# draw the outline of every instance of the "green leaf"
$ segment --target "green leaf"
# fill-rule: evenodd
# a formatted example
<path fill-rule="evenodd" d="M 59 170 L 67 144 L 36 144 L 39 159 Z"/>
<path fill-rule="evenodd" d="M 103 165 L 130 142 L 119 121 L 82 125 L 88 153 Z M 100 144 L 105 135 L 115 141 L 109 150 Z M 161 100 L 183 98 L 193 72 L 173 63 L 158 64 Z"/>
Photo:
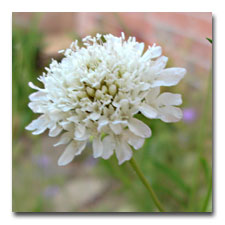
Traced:
<path fill-rule="evenodd" d="M 211 43 L 212 45 L 212 39 L 208 38 L 205 38 Z"/>
<path fill-rule="evenodd" d="M 206 182 L 209 183 L 210 182 L 210 178 L 211 168 L 210 169 L 207 161 L 204 157 L 200 157 L 200 162 L 203 168 L 205 176 Z"/>

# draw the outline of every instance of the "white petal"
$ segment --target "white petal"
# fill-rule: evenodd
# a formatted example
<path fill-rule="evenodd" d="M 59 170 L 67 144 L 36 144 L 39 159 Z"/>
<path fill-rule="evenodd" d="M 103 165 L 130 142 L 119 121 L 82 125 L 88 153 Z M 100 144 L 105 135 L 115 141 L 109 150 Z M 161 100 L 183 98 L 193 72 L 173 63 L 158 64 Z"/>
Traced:
<path fill-rule="evenodd" d="M 65 114 L 59 110 L 58 109 L 54 109 L 50 111 L 49 116 L 51 120 L 56 121 L 57 121 L 64 118 Z"/>
<path fill-rule="evenodd" d="M 121 141 L 117 141 L 116 148 L 115 150 L 117 158 L 119 162 L 119 166 L 120 165 L 124 162 L 130 160 L 132 156 L 132 151 L 130 147 L 126 142 L 126 141 L 122 139 Z"/>
<path fill-rule="evenodd" d="M 98 113 L 94 112 L 90 114 L 88 118 L 95 121 L 99 119 L 101 115 Z"/>
<path fill-rule="evenodd" d="M 45 112 L 45 108 L 42 106 L 43 105 L 39 103 L 41 102 L 35 101 L 33 102 L 29 102 L 28 106 L 33 112 L 38 113 L 44 113 Z"/>
<path fill-rule="evenodd" d="M 149 71 L 144 74 L 144 78 L 145 77 L 147 81 L 152 81 L 153 77 L 154 79 L 154 73 L 155 75 L 157 74 L 163 70 L 166 66 L 168 59 L 167 57 L 163 56 L 162 56 L 157 59 L 158 60 L 153 61 L 151 67 L 150 66 Z"/>
<path fill-rule="evenodd" d="M 103 144 L 101 140 L 101 139 L 100 135 L 99 137 L 95 137 L 93 141 L 93 154 L 94 158 L 97 158 L 101 156 L 103 152 Z"/>
<path fill-rule="evenodd" d="M 127 132 L 124 133 L 125 137 L 126 135 L 127 142 L 137 150 L 141 148 L 143 145 L 145 141 L 145 139 L 135 135 L 131 132 L 128 129 Z"/>
<path fill-rule="evenodd" d="M 132 133 L 133 132 L 135 135 L 145 138 L 147 138 L 151 136 L 151 131 L 150 129 L 146 124 L 139 120 L 135 118 L 132 118 L 129 120 L 128 127 Z"/>
<path fill-rule="evenodd" d="M 102 142 L 103 144 L 103 149 L 102 158 L 106 159 L 111 158 L 109 157 L 113 154 L 113 150 L 115 149 L 115 141 L 112 137 L 112 136 L 109 135 L 105 137 Z"/>
<path fill-rule="evenodd" d="M 153 67 L 152 65 L 152 70 L 153 68 L 156 73 L 158 70 L 158 72 L 165 68 L 165 67 L 167 63 L 168 59 L 166 56 L 162 56 L 155 61 Z"/>
<path fill-rule="evenodd" d="M 140 91 L 145 91 L 147 90 L 152 86 L 148 83 L 143 83 L 138 87 L 140 87 Z"/>
<path fill-rule="evenodd" d="M 45 115 L 41 115 L 41 116 L 37 118 L 38 119 L 32 121 L 26 128 L 28 130 L 34 130 L 40 127 L 45 127 L 45 129 L 47 128 L 48 120 Z"/>
<path fill-rule="evenodd" d="M 35 92 L 29 95 L 29 99 L 32 101 L 46 101 L 47 100 L 46 93 L 45 93 L 41 91 L 37 91 L 39 92 Z"/>
<path fill-rule="evenodd" d="M 175 85 L 183 78 L 186 73 L 186 70 L 183 68 L 168 68 L 163 70 L 156 76 L 155 81 L 153 81 L 152 85 L 153 87 L 162 86 L 171 86 Z"/>
<path fill-rule="evenodd" d="M 64 144 L 67 144 L 72 138 L 73 134 L 70 132 L 66 132 L 64 133 L 60 136 L 60 137 L 59 141 L 55 144 L 53 145 L 56 146 Z"/>
<path fill-rule="evenodd" d="M 117 135 L 118 135 L 122 132 L 122 128 L 121 124 L 114 124 L 110 123 L 109 125 L 112 131 Z"/>
<path fill-rule="evenodd" d="M 151 53 L 149 49 L 148 50 L 147 49 L 141 58 L 143 61 L 147 61 L 151 59 Z"/>
<path fill-rule="evenodd" d="M 176 94 L 170 93 L 164 92 L 166 93 L 162 93 L 157 99 L 158 106 L 159 105 L 178 105 L 182 104 L 182 98 L 180 94 Z"/>
<path fill-rule="evenodd" d="M 178 122 L 182 117 L 183 116 L 182 111 L 181 109 L 176 107 L 170 106 L 166 106 L 161 108 L 160 107 L 160 112 L 159 117 L 162 121 L 167 122 Z"/>
<path fill-rule="evenodd" d="M 29 125 L 25 127 L 25 129 L 31 131 L 36 129 L 37 125 L 36 126 L 37 122 L 37 118 L 36 120 L 33 120 Z"/>
<path fill-rule="evenodd" d="M 137 114 L 139 111 L 138 106 L 134 105 L 134 106 L 130 108 L 130 114 L 133 115 Z M 126 120 L 126 125 L 128 123 Z"/>
<path fill-rule="evenodd" d="M 129 110 L 129 103 L 128 99 L 122 99 L 120 102 L 121 111 L 126 112 Z"/>
<path fill-rule="evenodd" d="M 152 48 L 151 46 L 149 50 L 151 54 L 151 59 L 159 57 L 162 53 L 162 50 L 160 46 L 152 46 Z"/>
<path fill-rule="evenodd" d="M 151 46 L 153 47 L 149 47 L 149 48 L 144 54 L 142 57 L 143 62 L 144 61 L 148 61 L 148 60 L 156 58 L 160 56 L 162 52 L 162 50 L 160 46 Z"/>
<path fill-rule="evenodd" d="M 142 55 L 144 48 L 144 43 L 137 43 L 134 47 L 137 51 L 139 55 Z"/>
<path fill-rule="evenodd" d="M 75 156 L 81 154 L 81 153 L 84 149 L 86 145 L 86 142 L 80 142 L 72 141 L 66 148 L 62 155 L 60 157 L 58 161 L 58 165 L 60 166 L 64 166 L 71 162 Z"/>
<path fill-rule="evenodd" d="M 69 121 L 73 121 L 71 122 L 78 123 L 79 121 L 79 120 L 78 116 L 72 116 L 66 119 Z"/>
<path fill-rule="evenodd" d="M 37 135 L 42 133 L 47 129 L 49 124 L 49 120 L 47 119 L 45 115 L 41 115 L 39 118 L 33 121 L 32 122 L 32 123 L 25 128 L 28 130 L 36 130 L 32 132 L 33 135 Z"/>
<path fill-rule="evenodd" d="M 63 129 L 61 129 L 63 128 L 57 125 L 55 125 L 51 130 L 50 128 L 49 135 L 50 137 L 54 137 L 58 136 Z"/>
<path fill-rule="evenodd" d="M 31 133 L 34 135 L 38 135 L 42 133 L 47 129 L 47 125 L 40 127 L 36 129 L 36 130 Z"/>
<path fill-rule="evenodd" d="M 153 88 L 150 90 L 145 98 L 147 103 L 151 105 L 154 101 L 155 102 L 156 99 L 160 92 L 160 88 L 158 87 L 154 88 Z"/>
<path fill-rule="evenodd" d="M 31 82 L 29 82 L 28 85 L 33 89 L 41 91 L 44 91 L 44 89 L 42 89 L 36 86 Z"/>
<path fill-rule="evenodd" d="M 61 105 L 60 107 L 63 112 L 67 112 L 74 108 L 74 106 L 73 105 L 69 105 L 63 104 L 65 105 Z"/>
<path fill-rule="evenodd" d="M 106 119 L 102 119 L 104 120 L 99 120 L 98 125 L 97 131 L 98 130 L 100 132 L 102 128 L 108 124 L 110 122 Z"/>
<path fill-rule="evenodd" d="M 63 127 L 64 130 L 70 131 L 74 130 L 74 124 L 72 122 L 68 121 L 63 121 L 58 123 Z"/>
<path fill-rule="evenodd" d="M 115 124 L 123 124 L 127 125 L 127 121 L 123 120 L 115 120 L 110 123 Z"/>
<path fill-rule="evenodd" d="M 85 136 L 86 130 L 85 126 L 81 124 L 78 124 L 75 129 L 74 136 L 75 139 L 80 139 Z"/>
<path fill-rule="evenodd" d="M 140 112 L 145 116 L 148 118 L 156 118 L 157 114 L 157 110 L 149 105 L 145 103 L 142 103 L 139 108 Z"/>

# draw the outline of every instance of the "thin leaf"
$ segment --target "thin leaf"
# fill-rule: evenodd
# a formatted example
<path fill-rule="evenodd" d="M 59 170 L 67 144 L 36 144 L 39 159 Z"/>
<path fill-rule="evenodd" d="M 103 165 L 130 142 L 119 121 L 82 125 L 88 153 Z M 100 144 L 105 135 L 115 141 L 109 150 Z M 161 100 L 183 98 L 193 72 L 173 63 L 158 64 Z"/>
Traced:
<path fill-rule="evenodd" d="M 212 39 L 208 38 L 205 38 L 211 43 L 212 45 Z"/>

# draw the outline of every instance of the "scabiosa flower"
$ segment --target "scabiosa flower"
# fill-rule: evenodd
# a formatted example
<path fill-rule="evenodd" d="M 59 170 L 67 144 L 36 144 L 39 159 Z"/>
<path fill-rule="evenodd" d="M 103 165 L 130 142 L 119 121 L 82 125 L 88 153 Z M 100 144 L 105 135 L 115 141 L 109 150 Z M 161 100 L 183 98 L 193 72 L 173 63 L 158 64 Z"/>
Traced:
<path fill-rule="evenodd" d="M 37 79 L 45 85 L 43 89 L 33 85 L 30 81 L 29 86 L 37 91 L 29 96 L 30 100 L 29 107 L 36 113 L 41 113 L 40 117 L 29 124 L 25 129 L 32 130 L 34 135 L 40 134 L 49 128 L 49 136 L 54 137 L 61 134 L 59 141 L 55 145 L 67 144 L 65 150 L 58 161 L 58 165 L 62 166 L 71 162 L 75 156 L 81 154 L 87 144 L 88 140 L 92 140 L 93 154 L 94 158 L 101 157 L 107 160 L 115 151 L 119 164 L 131 159 L 132 155 L 132 150 L 131 145 L 135 150 L 141 148 L 146 138 L 151 137 L 151 130 L 146 124 L 134 117 L 135 114 L 140 113 L 151 119 L 160 119 L 165 122 L 178 122 L 182 117 L 182 111 L 175 106 L 182 104 L 181 94 L 164 93 L 160 94 L 160 86 L 171 86 L 175 85 L 182 79 L 186 72 L 183 68 L 165 68 L 168 58 L 161 55 L 161 47 L 156 45 L 150 46 L 143 54 L 144 48 L 144 43 L 137 42 L 134 37 L 129 37 L 126 42 L 123 32 L 121 37 L 116 37 L 110 34 L 104 35 L 97 34 L 95 37 L 87 36 L 82 40 L 84 47 L 79 47 L 77 41 L 71 44 L 70 48 L 64 52 L 64 57 L 61 62 L 53 60 L 49 68 L 46 68 L 47 72 Z"/>

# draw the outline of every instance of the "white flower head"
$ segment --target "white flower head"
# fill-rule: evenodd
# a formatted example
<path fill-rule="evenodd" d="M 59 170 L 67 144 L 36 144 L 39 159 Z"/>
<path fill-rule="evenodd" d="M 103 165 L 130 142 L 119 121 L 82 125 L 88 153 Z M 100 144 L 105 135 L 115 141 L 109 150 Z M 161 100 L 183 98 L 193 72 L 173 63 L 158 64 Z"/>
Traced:
<path fill-rule="evenodd" d="M 37 91 L 29 96 L 30 100 L 29 107 L 36 113 L 41 113 L 40 117 L 30 123 L 25 129 L 32 130 L 35 135 L 42 133 L 49 128 L 49 136 L 54 137 L 61 134 L 59 141 L 54 146 L 63 144 L 67 145 L 64 152 L 58 160 L 58 165 L 62 166 L 71 162 L 75 156 L 81 154 L 89 140 L 93 139 L 93 156 L 108 159 L 115 151 L 119 164 L 131 159 L 132 155 L 132 150 L 131 145 L 135 149 L 141 148 L 145 139 L 151 136 L 151 130 L 146 124 L 134 117 L 135 114 L 141 113 L 146 117 L 152 119 L 160 119 L 165 122 L 178 122 L 182 117 L 182 111 L 175 106 L 182 104 L 181 94 L 164 93 L 160 94 L 160 86 L 171 86 L 175 85 L 182 79 L 186 72 L 183 68 L 165 68 L 168 58 L 161 55 L 161 47 L 155 45 L 151 46 L 143 53 L 144 49 L 144 43 L 137 42 L 134 37 L 130 37 L 126 41 L 123 32 L 121 37 L 116 37 L 110 34 L 104 35 L 98 34 L 94 37 L 88 36 L 83 39 L 83 45 L 86 47 L 79 47 L 77 41 L 71 44 L 70 48 L 64 51 L 64 57 L 61 62 L 53 60 L 49 68 L 46 68 L 47 72 L 37 79 L 44 84 L 43 90 L 29 82 L 29 86 Z"/>

